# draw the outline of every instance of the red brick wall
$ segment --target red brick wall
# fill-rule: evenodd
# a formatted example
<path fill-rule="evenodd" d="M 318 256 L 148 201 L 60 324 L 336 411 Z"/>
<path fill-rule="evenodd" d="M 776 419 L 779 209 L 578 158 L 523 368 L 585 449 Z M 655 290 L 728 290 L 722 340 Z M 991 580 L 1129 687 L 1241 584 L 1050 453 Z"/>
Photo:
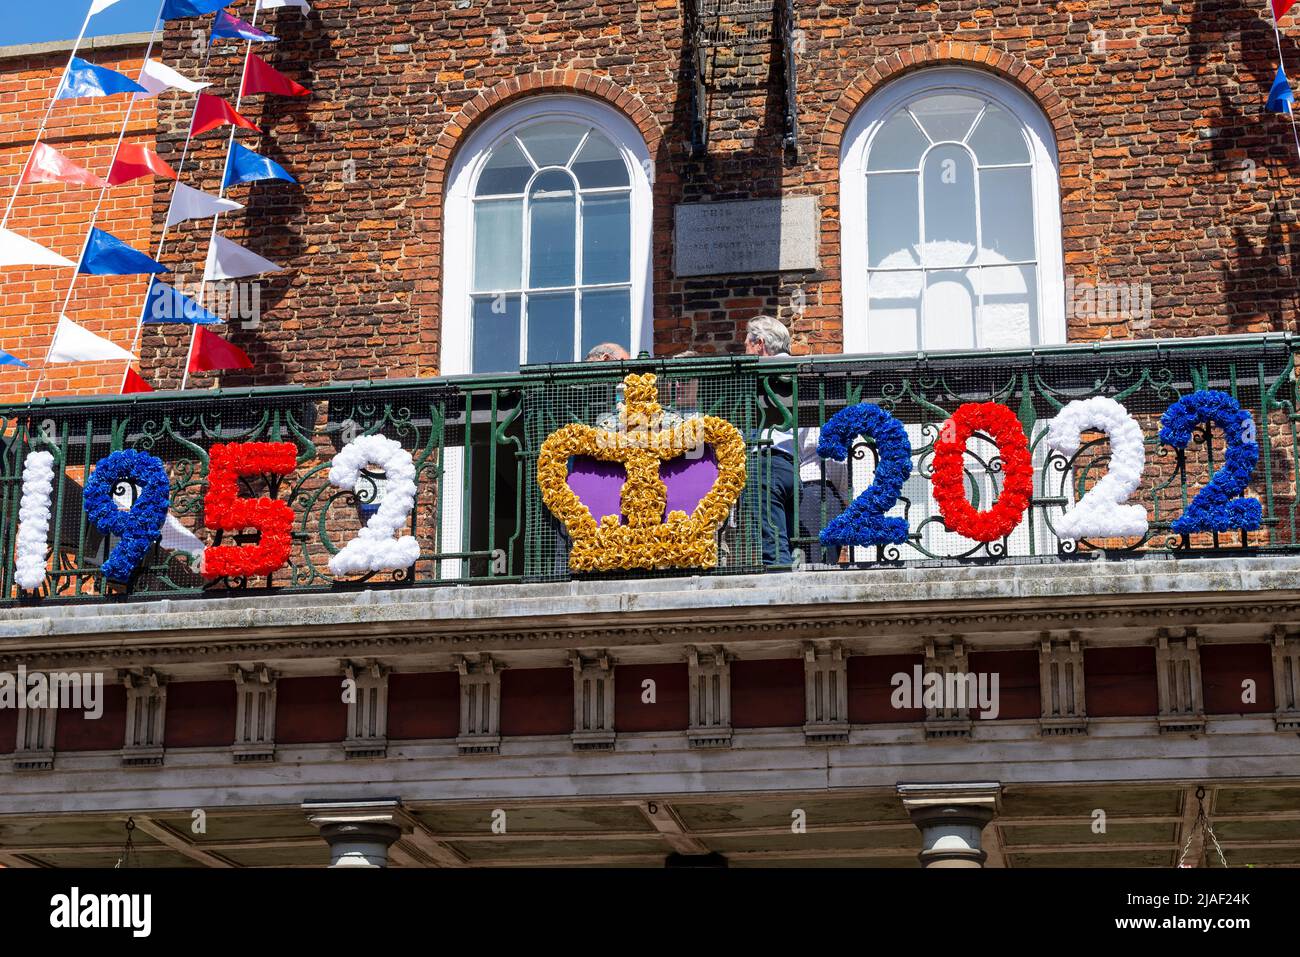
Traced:
<path fill-rule="evenodd" d="M 32 365 L 28 371 L 8 366 L 0 370 L 0 401 L 25 401 L 31 395 L 74 272 L 68 268 L 5 269 L 0 275 L 0 347 Z M 8 204 L 68 58 L 67 49 L 45 54 L 0 58 L 0 211 Z M 76 262 L 100 194 L 100 189 L 58 184 L 22 185 L 7 226 Z M 97 175 L 106 176 L 130 100 L 124 96 L 59 101 L 54 107 L 43 141 Z M 78 276 L 67 316 L 129 350 L 146 289 L 146 277 Z M 151 255 L 152 185 L 148 178 L 108 189 L 96 225 Z M 117 393 L 122 381 L 124 362 L 51 365 L 42 382 L 40 396 Z M 145 57 L 143 44 L 111 48 L 81 48 L 80 57 L 135 78 Z M 136 101 L 124 143 L 151 142 L 156 128 L 155 100 Z"/>
<path fill-rule="evenodd" d="M 968 0 L 942 4 L 795 5 L 805 44 L 799 62 L 800 157 L 786 166 L 779 157 L 780 97 L 774 87 L 724 96 L 715 107 L 710 156 L 691 159 L 686 145 L 687 85 L 682 68 L 682 1 L 558 4 L 496 0 L 470 5 L 322 0 L 306 21 L 290 10 L 267 22 L 284 40 L 264 55 L 316 92 L 312 100 L 246 104 L 270 133 L 261 145 L 300 178 L 301 189 L 276 185 L 252 189 L 252 232 L 235 216 L 229 234 L 292 268 L 268 284 L 262 328 L 230 332 L 254 357 L 258 370 L 224 379 L 234 384 L 434 374 L 438 364 L 442 179 L 464 135 L 497 106 L 539 92 L 575 92 L 614 103 L 642 130 L 655 163 L 654 315 L 657 350 L 736 351 L 738 324 L 762 309 L 793 323 L 796 353 L 838 351 L 842 342 L 837 174 L 841 137 L 852 112 L 887 80 L 927 64 L 962 64 L 998 74 L 1023 87 L 1049 115 L 1059 143 L 1065 267 L 1076 280 L 1153 284 L 1153 320 L 1075 318 L 1068 329 L 1071 339 L 1236 332 L 1291 328 L 1297 318 L 1291 269 L 1298 161 L 1288 120 L 1260 111 L 1277 55 L 1266 7 L 1026 3 L 993 7 Z M 813 274 L 679 280 L 672 276 L 671 207 L 687 200 L 774 196 L 781 192 L 817 196 L 822 216 L 821 269 Z M 176 333 L 151 328 L 145 356 L 161 380 L 180 369 Z M 163 108 L 163 142 L 178 151 L 185 121 L 172 104 Z M 190 40 L 182 24 L 168 37 L 168 59 L 181 59 Z M 233 96 L 239 64 L 231 59 L 218 91 Z M 206 236 L 196 236 L 179 261 L 199 264 Z M 220 151 L 203 164 L 204 187 L 216 185 Z M 790 304 L 797 285 L 808 306 L 795 318 Z M 358 182 L 345 185 L 341 169 L 355 159 Z"/>

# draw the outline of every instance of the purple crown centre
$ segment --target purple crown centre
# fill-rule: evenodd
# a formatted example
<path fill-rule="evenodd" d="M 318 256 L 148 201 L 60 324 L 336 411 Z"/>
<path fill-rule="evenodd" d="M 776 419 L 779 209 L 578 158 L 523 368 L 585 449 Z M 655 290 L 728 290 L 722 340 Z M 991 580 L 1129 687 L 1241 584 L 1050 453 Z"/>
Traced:
<path fill-rule="evenodd" d="M 626 517 L 621 514 L 620 493 L 626 478 L 626 471 L 621 463 L 604 461 L 591 456 L 579 455 L 571 458 L 567 484 L 599 523 L 605 515 L 619 516 L 620 524 L 626 524 Z M 711 446 L 706 446 L 702 457 L 691 459 L 681 457 L 661 462 L 658 472 L 667 489 L 665 515 L 680 509 L 689 517 L 715 483 L 719 474 L 716 458 Z"/>

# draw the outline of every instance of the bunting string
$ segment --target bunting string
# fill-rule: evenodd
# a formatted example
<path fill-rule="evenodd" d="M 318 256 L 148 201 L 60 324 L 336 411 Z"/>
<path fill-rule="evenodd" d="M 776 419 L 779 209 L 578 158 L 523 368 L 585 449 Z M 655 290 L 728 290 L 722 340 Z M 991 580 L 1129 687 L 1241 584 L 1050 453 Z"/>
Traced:
<path fill-rule="evenodd" d="M 95 227 L 110 185 L 109 181 L 110 177 L 106 176 L 104 184 L 100 189 L 96 204 L 87 227 L 87 234 L 74 270 L 70 278 L 67 291 L 57 314 L 61 322 L 67 310 L 86 259 L 87 251 L 96 232 Z M 112 153 L 113 159 L 110 163 L 110 172 L 117 158 L 130 123 L 137 97 L 133 94 L 128 102 L 117 140 Z M 162 0 L 145 52 L 140 77 L 144 77 L 149 59 L 163 23 L 163 11 L 166 5 L 166 0 Z M 29 402 L 34 400 L 42 384 L 58 335 L 52 340 L 36 379 Z M 65 70 L 65 77 L 51 102 L 51 108 L 56 101 L 68 75 Z M 88 13 L 87 24 L 90 17 Z M 14 198 L 18 195 L 15 191 Z"/>
<path fill-rule="evenodd" d="M 1279 20 L 1293 4 L 1296 0 L 1270 0 L 1270 9 L 1275 35 L 1279 64 L 1279 75 L 1274 82 L 1275 90 L 1280 79 L 1286 89 L 1285 111 L 1289 118 L 1297 151 L 1297 158 L 1300 159 L 1300 130 L 1298 130 L 1294 112 L 1294 95 L 1290 88 L 1284 61 Z M 1269 104 L 1273 103 L 1274 90 L 1270 90 Z M 1278 8 L 1280 3 L 1282 7 L 1280 15 Z M 1266 103 L 1266 110 L 1270 106 Z"/>

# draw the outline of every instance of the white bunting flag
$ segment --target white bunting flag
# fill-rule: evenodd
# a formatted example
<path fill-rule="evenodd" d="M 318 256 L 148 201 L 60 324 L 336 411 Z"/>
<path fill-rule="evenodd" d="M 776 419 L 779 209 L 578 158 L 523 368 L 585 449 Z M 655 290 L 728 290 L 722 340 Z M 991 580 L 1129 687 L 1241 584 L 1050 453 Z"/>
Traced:
<path fill-rule="evenodd" d="M 72 261 L 59 255 L 35 242 L 9 230 L 0 228 L 0 268 L 16 266 L 50 266 L 73 267 L 77 265 Z"/>
<path fill-rule="evenodd" d="M 120 0 L 92 0 L 89 16 L 93 16 L 116 4 Z"/>
<path fill-rule="evenodd" d="M 50 363 L 68 363 L 110 360 L 122 360 L 131 361 L 135 358 L 131 353 L 108 340 L 93 333 L 64 316 L 60 318 L 47 360 Z"/>
<path fill-rule="evenodd" d="M 157 60 L 149 59 L 145 64 L 137 81 L 148 92 L 136 94 L 136 98 L 151 97 L 173 88 L 189 93 L 195 93 L 211 85 L 211 82 L 195 82 Z"/>
<path fill-rule="evenodd" d="M 282 271 L 282 267 L 233 242 L 215 234 L 209 249 L 205 270 L 204 281 L 235 279 L 270 272 Z"/>
<path fill-rule="evenodd" d="M 228 212 L 244 209 L 243 205 L 234 201 L 215 197 L 200 190 L 178 183 L 175 188 L 165 224 L 169 227 L 188 220 L 211 217 L 223 212 Z"/>
<path fill-rule="evenodd" d="M 161 538 L 160 543 L 162 547 L 169 550 L 186 552 L 194 556 L 190 565 L 197 570 L 200 566 L 201 557 L 206 548 L 205 543 L 188 530 L 172 513 L 168 512 L 165 523 L 161 531 Z"/>
<path fill-rule="evenodd" d="M 301 9 L 304 14 L 310 13 L 311 8 L 307 0 L 258 0 L 257 7 L 258 10 L 266 10 L 283 8 L 292 6 Z"/>

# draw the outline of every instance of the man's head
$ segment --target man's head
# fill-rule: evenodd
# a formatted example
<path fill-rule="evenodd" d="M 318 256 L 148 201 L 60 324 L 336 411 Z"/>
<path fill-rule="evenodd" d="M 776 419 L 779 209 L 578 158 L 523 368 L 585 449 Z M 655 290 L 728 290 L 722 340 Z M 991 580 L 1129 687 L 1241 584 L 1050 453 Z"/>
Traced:
<path fill-rule="evenodd" d="M 616 343 L 606 342 L 597 345 L 591 348 L 583 360 L 589 362 L 596 361 L 609 361 L 628 360 L 630 356 L 626 349 Z"/>
<path fill-rule="evenodd" d="M 760 315 L 750 320 L 747 326 L 745 342 L 745 351 L 747 355 L 770 356 L 789 353 L 791 344 L 790 332 L 779 321 L 770 316 Z"/>

